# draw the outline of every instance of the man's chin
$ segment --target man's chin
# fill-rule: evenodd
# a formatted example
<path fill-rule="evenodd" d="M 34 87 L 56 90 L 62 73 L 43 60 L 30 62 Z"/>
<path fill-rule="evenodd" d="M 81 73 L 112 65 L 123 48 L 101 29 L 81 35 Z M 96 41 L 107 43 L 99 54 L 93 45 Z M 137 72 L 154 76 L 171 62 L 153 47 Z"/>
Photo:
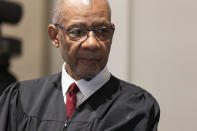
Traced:
<path fill-rule="evenodd" d="M 89 65 L 90 66 L 86 65 L 79 64 L 77 67 L 76 74 L 77 72 L 78 76 L 80 76 L 81 79 L 91 79 L 97 75 L 102 69 L 100 65 L 101 64 Z"/>
<path fill-rule="evenodd" d="M 77 71 L 77 73 L 80 78 L 80 79 L 84 79 L 89 81 L 90 80 L 96 76 L 101 70 L 102 69 L 97 69 L 99 68 L 95 69 L 85 69 Z"/>
<path fill-rule="evenodd" d="M 98 73 L 99 72 L 87 72 L 89 73 L 85 72 L 87 73 L 79 73 L 79 75 L 80 79 L 84 79 L 88 81 L 95 77 Z"/>

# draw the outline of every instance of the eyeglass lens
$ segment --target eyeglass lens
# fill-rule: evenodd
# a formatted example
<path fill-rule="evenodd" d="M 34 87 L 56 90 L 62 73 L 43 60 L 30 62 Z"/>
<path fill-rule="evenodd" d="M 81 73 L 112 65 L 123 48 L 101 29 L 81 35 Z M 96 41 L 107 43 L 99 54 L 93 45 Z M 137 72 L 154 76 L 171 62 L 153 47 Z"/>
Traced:
<path fill-rule="evenodd" d="M 90 30 L 86 29 L 70 29 L 68 33 L 70 39 L 74 41 L 83 41 L 87 39 L 88 37 L 89 32 L 92 31 L 93 31 L 94 35 L 97 39 L 101 41 L 105 41 L 109 39 L 111 39 L 112 36 L 114 31 L 113 28 L 101 28 L 99 29 L 94 29 Z"/>

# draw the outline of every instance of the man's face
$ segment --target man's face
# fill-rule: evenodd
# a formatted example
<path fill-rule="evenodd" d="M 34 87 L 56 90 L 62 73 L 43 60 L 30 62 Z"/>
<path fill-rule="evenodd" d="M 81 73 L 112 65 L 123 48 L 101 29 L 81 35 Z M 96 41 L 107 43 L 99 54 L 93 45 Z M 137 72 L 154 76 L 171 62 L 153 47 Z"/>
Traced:
<path fill-rule="evenodd" d="M 107 63 L 111 45 L 112 41 L 112 36 L 106 40 L 105 41 L 101 41 L 97 39 L 92 31 L 90 31 L 86 40 L 81 42 L 77 41 L 74 41 L 69 38 L 68 33 L 64 30 L 58 28 L 57 39 L 61 54 L 64 60 L 67 64 L 66 65 L 66 69 L 68 73 L 69 74 L 75 79 L 91 79 L 103 69 Z M 101 28 L 105 26 L 105 24 L 110 25 L 110 14 L 109 10 L 107 10 L 106 6 L 103 6 L 98 3 L 91 5 L 77 4 L 73 5 L 71 2 L 71 5 L 63 5 L 60 7 L 62 11 L 63 18 L 60 24 L 66 28 L 68 29 L 72 28 L 77 29 L 82 29 L 86 28 L 90 29 L 95 28 Z"/>

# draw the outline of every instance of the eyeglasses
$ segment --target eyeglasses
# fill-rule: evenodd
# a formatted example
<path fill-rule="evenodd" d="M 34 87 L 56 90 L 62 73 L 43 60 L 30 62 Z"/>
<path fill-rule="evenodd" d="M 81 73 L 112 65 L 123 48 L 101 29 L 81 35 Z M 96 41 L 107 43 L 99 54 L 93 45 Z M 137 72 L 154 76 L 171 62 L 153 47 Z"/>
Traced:
<path fill-rule="evenodd" d="M 107 26 L 99 28 L 92 29 L 82 28 L 75 28 L 77 27 L 71 28 L 66 28 L 63 26 L 59 24 L 55 24 L 55 26 L 66 31 L 70 40 L 75 41 L 82 42 L 86 40 L 89 36 L 89 32 L 91 31 L 93 32 L 96 39 L 100 41 L 106 41 L 112 38 L 115 28 L 113 24 L 111 24 Z"/>

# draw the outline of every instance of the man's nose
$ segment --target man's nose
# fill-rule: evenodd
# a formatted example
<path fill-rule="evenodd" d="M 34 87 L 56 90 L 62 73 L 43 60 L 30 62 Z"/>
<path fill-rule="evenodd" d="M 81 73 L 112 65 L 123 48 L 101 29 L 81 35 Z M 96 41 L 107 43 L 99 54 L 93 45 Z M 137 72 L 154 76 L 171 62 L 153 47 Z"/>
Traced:
<path fill-rule="evenodd" d="M 94 50 L 100 48 L 101 46 L 99 42 L 96 38 L 96 36 L 95 36 L 93 31 L 90 31 L 87 35 L 87 39 L 82 43 L 81 47 L 84 48 Z"/>

